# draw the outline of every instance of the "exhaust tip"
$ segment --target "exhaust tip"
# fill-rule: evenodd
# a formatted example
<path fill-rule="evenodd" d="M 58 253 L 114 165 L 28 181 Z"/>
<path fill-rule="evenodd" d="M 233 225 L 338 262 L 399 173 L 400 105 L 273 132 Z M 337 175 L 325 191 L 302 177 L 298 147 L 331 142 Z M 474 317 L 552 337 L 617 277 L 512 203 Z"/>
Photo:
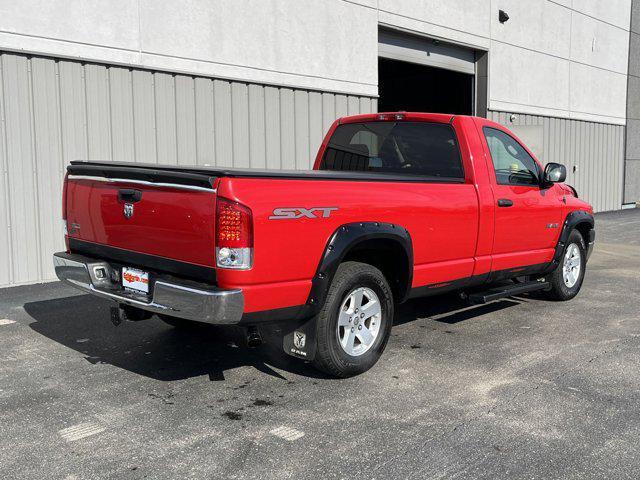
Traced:
<path fill-rule="evenodd" d="M 247 332 L 246 340 L 248 348 L 256 348 L 260 346 L 263 342 L 261 335 L 256 327 L 252 326 L 253 327 L 248 327 Z"/>

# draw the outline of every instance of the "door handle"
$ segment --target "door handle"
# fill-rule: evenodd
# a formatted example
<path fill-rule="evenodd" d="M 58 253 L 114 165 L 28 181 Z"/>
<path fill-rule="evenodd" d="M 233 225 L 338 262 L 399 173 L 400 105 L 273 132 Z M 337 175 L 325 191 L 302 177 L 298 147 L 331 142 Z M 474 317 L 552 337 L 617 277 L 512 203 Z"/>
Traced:
<path fill-rule="evenodd" d="M 122 202 L 127 202 L 134 203 L 140 201 L 142 196 L 142 191 L 134 189 L 119 189 L 118 194 L 118 200 Z"/>
<path fill-rule="evenodd" d="M 499 199 L 498 202 L 497 201 L 499 207 L 509 207 L 513 206 L 513 201 L 509 199 Z"/>

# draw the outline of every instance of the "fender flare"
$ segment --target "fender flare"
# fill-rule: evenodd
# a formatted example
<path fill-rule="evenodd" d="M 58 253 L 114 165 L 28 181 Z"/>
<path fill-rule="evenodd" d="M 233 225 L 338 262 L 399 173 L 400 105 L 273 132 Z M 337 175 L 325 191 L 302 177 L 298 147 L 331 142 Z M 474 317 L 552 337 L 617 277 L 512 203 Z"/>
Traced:
<path fill-rule="evenodd" d="M 570 234 L 579 225 L 584 224 L 589 227 L 589 234 L 585 241 L 587 243 L 588 255 L 591 253 L 590 245 L 592 247 L 595 236 L 594 224 L 595 224 L 593 215 L 583 210 L 576 210 L 569 213 L 566 217 L 563 226 L 554 254 L 549 270 L 551 271 L 556 268 L 562 259 L 562 255 Z"/>
<path fill-rule="evenodd" d="M 407 285 L 403 287 L 399 300 L 400 302 L 405 301 L 411 288 L 413 273 L 413 249 L 411 237 L 407 229 L 399 225 L 379 222 L 357 222 L 343 225 L 334 231 L 325 248 L 312 282 L 312 286 L 307 301 L 307 305 L 315 316 L 324 303 L 329 287 L 340 264 L 348 253 L 356 246 L 366 241 L 379 239 L 395 241 L 403 248 L 407 256 L 408 263 L 407 274 Z"/>
<path fill-rule="evenodd" d="M 377 222 L 359 222 L 342 225 L 334 231 L 325 247 L 324 251 L 312 281 L 312 286 L 305 305 L 299 311 L 294 322 L 281 322 L 279 329 L 284 353 L 310 362 L 315 358 L 317 345 L 316 341 L 317 315 L 325 302 L 329 287 L 341 262 L 352 249 L 363 242 L 374 239 L 392 240 L 398 242 L 405 251 L 408 262 L 407 283 L 402 294 L 401 302 L 408 297 L 411 286 L 413 274 L 413 250 L 411 238 L 408 230 L 403 227 L 393 224 Z"/>

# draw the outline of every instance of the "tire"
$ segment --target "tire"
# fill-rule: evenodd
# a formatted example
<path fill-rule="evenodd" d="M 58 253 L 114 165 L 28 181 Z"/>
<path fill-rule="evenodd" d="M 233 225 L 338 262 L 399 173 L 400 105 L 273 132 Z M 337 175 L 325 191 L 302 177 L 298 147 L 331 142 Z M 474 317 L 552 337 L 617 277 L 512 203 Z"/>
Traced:
<path fill-rule="evenodd" d="M 580 290 L 583 282 L 586 268 L 586 246 L 583 238 L 579 231 L 573 230 L 570 234 L 564 250 L 559 264 L 555 270 L 545 278 L 551 285 L 550 291 L 544 292 L 543 296 L 551 300 L 564 301 L 570 300 L 576 296 Z M 575 266 L 579 266 L 579 271 L 576 272 Z M 570 274 L 565 271 L 568 267 L 570 270 Z M 569 266 L 569 258 L 571 262 L 572 267 Z M 575 257 L 579 254 L 579 258 Z"/>
<path fill-rule="evenodd" d="M 389 338 L 394 316 L 393 294 L 386 279 L 380 270 L 368 264 L 356 262 L 345 262 L 339 266 L 331 284 L 324 304 L 317 317 L 316 335 L 317 345 L 316 356 L 313 363 L 316 368 L 332 376 L 343 378 L 352 376 L 365 372 L 375 364 L 382 354 Z"/>
<path fill-rule="evenodd" d="M 177 329 L 183 330 L 187 330 L 196 329 L 202 327 L 202 323 L 171 316 L 162 314 L 158 314 L 158 317 L 164 322 L 173 327 Z"/>

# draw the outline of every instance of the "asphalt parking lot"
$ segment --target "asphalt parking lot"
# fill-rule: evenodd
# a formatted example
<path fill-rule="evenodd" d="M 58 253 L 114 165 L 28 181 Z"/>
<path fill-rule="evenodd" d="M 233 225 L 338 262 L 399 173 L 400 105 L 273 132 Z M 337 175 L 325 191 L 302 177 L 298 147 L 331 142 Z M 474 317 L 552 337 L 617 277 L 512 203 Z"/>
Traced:
<path fill-rule="evenodd" d="M 597 243 L 581 294 L 569 303 L 554 303 L 527 297 L 506 300 L 479 307 L 466 307 L 455 295 L 413 301 L 401 307 L 388 348 L 378 365 L 362 376 L 346 380 L 326 379 L 309 367 L 268 348 L 246 350 L 233 334 L 207 328 L 184 334 L 155 319 L 113 327 L 108 318 L 108 304 L 56 283 L 0 290 L 0 478 L 380 478 L 639 478 L 640 470 L 640 209 L 596 215 Z"/>

